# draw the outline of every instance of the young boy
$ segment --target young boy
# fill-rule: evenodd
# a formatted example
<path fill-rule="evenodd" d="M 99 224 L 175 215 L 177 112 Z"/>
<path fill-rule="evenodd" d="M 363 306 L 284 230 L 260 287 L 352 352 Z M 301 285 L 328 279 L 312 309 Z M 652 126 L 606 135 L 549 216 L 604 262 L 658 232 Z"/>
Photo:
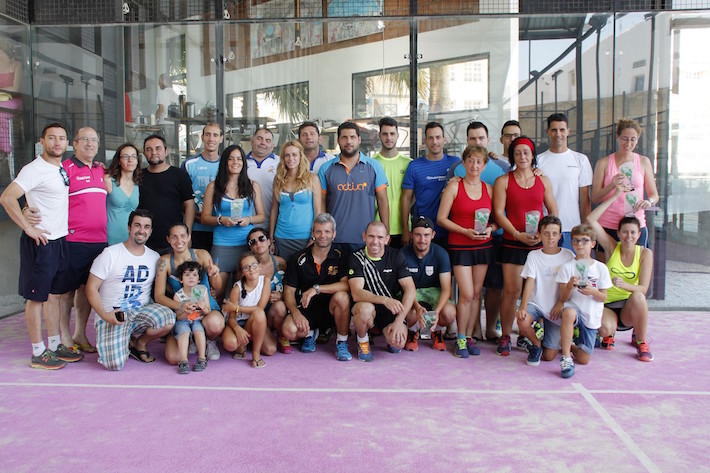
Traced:
<path fill-rule="evenodd" d="M 526 278 L 520 306 L 516 313 L 520 337 L 526 337 L 533 343 L 528 353 L 527 364 L 531 366 L 539 365 L 541 357 L 546 361 L 550 361 L 555 358 L 558 351 L 557 344 L 552 345 L 548 343 L 547 331 L 547 325 L 560 323 L 556 321 L 552 322 L 550 315 L 559 299 L 559 286 L 557 282 L 557 278 L 560 268 L 568 262 L 574 259 L 574 254 L 569 250 L 558 246 L 561 235 L 561 221 L 556 216 L 546 216 L 539 221 L 538 229 L 543 245 L 542 249 L 535 250 L 529 253 L 521 275 Z M 532 323 L 544 319 L 545 335 L 543 340 L 539 339 Z"/>
<path fill-rule="evenodd" d="M 613 286 L 607 267 L 591 257 L 591 250 L 596 245 L 594 229 L 589 224 L 582 224 L 573 228 L 571 232 L 572 245 L 576 253 L 575 259 L 565 264 L 558 273 L 557 280 L 560 285 L 560 298 L 551 315 L 553 320 L 561 318 L 561 326 L 556 330 L 554 325 L 549 333 L 546 326 L 545 340 L 550 336 L 550 342 L 559 342 L 562 352 L 561 363 L 561 376 L 566 379 L 574 375 L 574 362 L 571 357 L 571 352 L 579 364 L 586 365 L 589 361 L 593 350 L 598 328 L 600 327 L 607 289 Z M 574 347 L 572 345 L 574 328 L 579 330 Z"/>
<path fill-rule="evenodd" d="M 188 347 L 191 333 L 197 348 L 198 356 L 197 362 L 192 371 L 205 371 L 207 363 L 205 355 L 206 345 L 206 338 L 204 328 L 201 322 L 202 318 L 211 311 L 206 288 L 202 286 L 203 290 L 199 297 L 199 301 L 195 302 L 195 296 L 199 289 L 195 289 L 199 284 L 203 276 L 203 268 L 197 261 L 186 261 L 177 267 L 175 276 L 182 283 L 182 288 L 175 293 L 174 298 L 190 311 L 189 315 L 181 319 L 179 314 L 174 327 L 174 334 L 177 341 L 179 354 L 178 373 L 183 374 L 188 374 L 190 370 L 188 360 Z"/>

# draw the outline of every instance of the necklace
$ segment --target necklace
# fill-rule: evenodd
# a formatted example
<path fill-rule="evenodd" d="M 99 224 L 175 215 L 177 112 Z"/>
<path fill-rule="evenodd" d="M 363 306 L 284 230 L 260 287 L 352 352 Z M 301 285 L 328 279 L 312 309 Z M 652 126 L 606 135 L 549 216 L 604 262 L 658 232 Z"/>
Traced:
<path fill-rule="evenodd" d="M 535 175 L 533 174 L 529 176 L 524 176 L 516 175 L 516 180 L 521 181 L 522 181 L 520 185 L 525 189 L 528 189 L 533 185 L 528 183 L 532 177 L 532 181 L 534 185 L 534 183 Z"/>
<path fill-rule="evenodd" d="M 463 179 L 464 183 L 470 185 L 470 186 L 475 187 L 481 184 L 481 183 L 480 179 L 477 183 L 472 183 L 468 182 L 464 177 Z"/>

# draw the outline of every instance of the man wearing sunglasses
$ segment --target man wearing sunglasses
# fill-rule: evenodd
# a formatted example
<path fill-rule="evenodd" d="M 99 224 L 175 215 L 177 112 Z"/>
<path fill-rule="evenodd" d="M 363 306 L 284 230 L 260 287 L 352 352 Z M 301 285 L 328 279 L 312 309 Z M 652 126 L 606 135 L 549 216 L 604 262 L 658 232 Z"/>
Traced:
<path fill-rule="evenodd" d="M 62 369 L 67 363 L 81 360 L 84 355 L 77 354 L 69 347 L 62 344 L 59 329 L 60 295 L 69 291 L 67 234 L 68 230 L 68 193 L 69 179 L 60 161 L 67 148 L 67 131 L 61 123 L 51 123 L 43 129 L 40 141 L 45 151 L 22 169 L 16 178 L 0 196 L 0 202 L 9 216 L 23 231 L 20 244 L 19 294 L 26 299 L 25 315 L 32 348 L 31 367 L 42 369 Z M 22 196 L 26 197 L 28 205 L 37 208 L 41 216 L 40 224 L 32 225 L 23 214 L 18 201 Z M 43 311 L 46 319 L 49 348 L 45 346 L 41 331 Z"/>

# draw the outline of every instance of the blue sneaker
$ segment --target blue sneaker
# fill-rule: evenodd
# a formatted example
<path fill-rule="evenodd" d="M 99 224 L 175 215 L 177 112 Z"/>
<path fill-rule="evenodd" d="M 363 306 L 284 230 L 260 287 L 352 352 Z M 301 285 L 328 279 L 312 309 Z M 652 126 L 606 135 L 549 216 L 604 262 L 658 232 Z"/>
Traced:
<path fill-rule="evenodd" d="M 509 335 L 505 335 L 500 338 L 498 347 L 497 348 L 497 353 L 501 356 L 509 356 L 511 349 L 511 339 Z"/>
<path fill-rule="evenodd" d="M 454 349 L 454 355 L 459 358 L 469 358 L 469 353 L 466 342 L 466 338 L 459 338 L 456 342 Z"/>
<path fill-rule="evenodd" d="M 351 361 L 352 357 L 351 353 L 349 352 L 348 345 L 346 341 L 340 341 L 336 343 L 336 359 L 339 361 Z"/>
<path fill-rule="evenodd" d="M 369 342 L 358 342 L 358 360 L 366 362 L 373 362 L 373 356 L 370 350 L 370 346 Z"/>
<path fill-rule="evenodd" d="M 538 366 L 540 363 L 542 352 L 543 351 L 542 347 L 534 346 L 533 344 L 528 353 L 527 362 L 528 366 Z"/>
<path fill-rule="evenodd" d="M 466 341 L 466 347 L 469 354 L 469 355 L 476 356 L 480 355 L 480 350 L 476 345 L 476 341 L 472 338 L 467 338 Z"/>
<path fill-rule="evenodd" d="M 313 336 L 309 336 L 304 339 L 300 348 L 301 352 L 306 353 L 313 353 L 316 349 L 316 340 L 318 336 L 318 330 L 316 329 Z"/>
<path fill-rule="evenodd" d="M 571 378 L 574 374 L 574 363 L 572 359 L 573 358 L 562 356 L 560 361 L 561 371 L 561 378 Z"/>
<path fill-rule="evenodd" d="M 387 351 L 391 353 L 396 354 L 401 352 L 401 349 L 387 344 Z"/>

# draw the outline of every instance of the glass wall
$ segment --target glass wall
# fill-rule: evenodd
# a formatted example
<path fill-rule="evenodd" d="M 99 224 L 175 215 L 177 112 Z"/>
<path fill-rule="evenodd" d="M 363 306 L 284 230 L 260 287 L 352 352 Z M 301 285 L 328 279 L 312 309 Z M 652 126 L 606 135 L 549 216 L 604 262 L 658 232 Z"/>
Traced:
<path fill-rule="evenodd" d="M 545 118 L 555 111 L 567 113 L 570 123 L 569 147 L 587 154 L 592 163 L 616 150 L 614 123 L 627 115 L 642 123 L 644 130 L 637 151 L 651 159 L 657 174 L 662 210 L 648 215 L 656 261 L 653 290 L 656 307 L 707 308 L 706 298 L 692 290 L 708 282 L 710 261 L 707 245 L 710 209 L 706 208 L 709 167 L 698 144 L 710 109 L 703 86 L 710 73 L 710 60 L 701 48 L 710 37 L 709 17 L 691 13 L 578 14 L 549 17 L 516 15 L 394 19 L 365 17 L 303 20 L 279 9 L 280 19 L 269 19 L 269 11 L 255 6 L 257 19 L 183 24 L 149 24 L 128 26 L 31 28 L 33 72 L 30 79 L 29 62 L 23 62 L 25 91 L 34 86 L 34 103 L 25 99 L 26 110 L 34 106 L 34 114 L 15 115 L 15 145 L 24 162 L 32 156 L 34 137 L 49 120 L 65 120 L 72 131 L 85 123 L 98 128 L 107 156 L 125 139 L 140 144 L 150 132 L 166 136 L 173 165 L 202 150 L 199 137 L 204 123 L 215 120 L 225 127 L 225 144 L 240 143 L 248 151 L 256 127 L 269 126 L 280 144 L 294 136 L 298 124 L 307 119 L 318 122 L 323 130 L 323 149 L 338 153 L 334 130 L 341 121 L 353 119 L 363 127 L 362 151 L 372 155 L 378 150 L 377 121 L 384 115 L 394 116 L 401 123 L 399 147 L 405 153 L 422 154 L 422 129 L 429 119 L 444 124 L 449 154 L 460 154 L 464 147 L 466 125 L 476 119 L 489 126 L 492 150 L 501 153 L 500 128 L 507 119 L 520 119 L 524 133 L 534 138 L 543 151 L 547 146 Z M 28 28 L 18 26 L 5 29 L 29 58 Z M 301 8 L 321 8 L 321 3 L 301 4 Z M 411 61 L 416 61 L 416 77 L 410 77 Z"/>

